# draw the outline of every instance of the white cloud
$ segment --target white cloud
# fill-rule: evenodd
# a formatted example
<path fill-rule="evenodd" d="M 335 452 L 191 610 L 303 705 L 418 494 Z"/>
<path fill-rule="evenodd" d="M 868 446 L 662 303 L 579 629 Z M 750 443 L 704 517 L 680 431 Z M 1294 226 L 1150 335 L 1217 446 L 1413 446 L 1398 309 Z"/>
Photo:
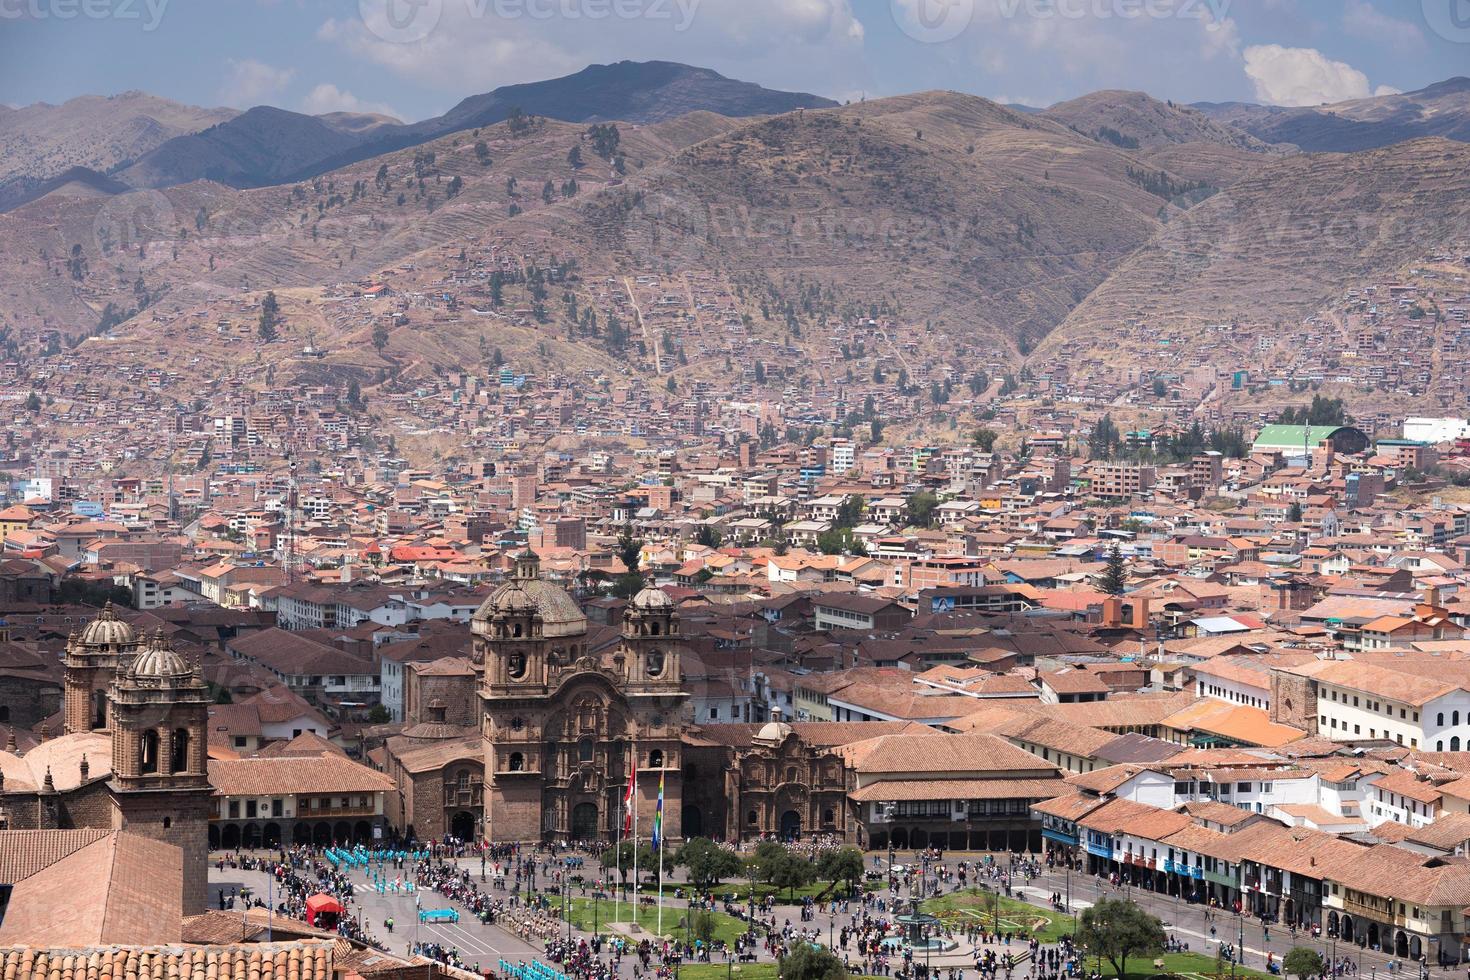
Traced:
<path fill-rule="evenodd" d="M 1223 14 L 1228 3 L 1161 0 L 1154 2 L 1045 2 L 1041 0 L 950 0 L 949 8 L 930 0 L 933 9 L 954 10 L 954 4 L 972 5 L 968 28 L 945 45 L 932 45 L 933 55 L 920 51 L 921 57 L 939 60 L 946 56 L 963 58 L 980 77 L 966 88 L 1025 94 L 1030 102 L 1047 105 L 1098 89 L 1131 89 L 1181 101 L 1227 98 L 1246 94 L 1239 71 L 1241 41 L 1236 22 Z M 895 0 L 905 12 L 922 0 Z"/>
<path fill-rule="evenodd" d="M 329 83 L 318 84 L 302 101 L 301 111 L 314 115 L 336 112 L 371 113 L 397 117 L 397 113 L 390 107 L 382 103 L 364 102 L 349 92 Z"/>
<path fill-rule="evenodd" d="M 1424 46 L 1424 37 L 1419 27 L 1412 22 L 1395 18 L 1381 12 L 1366 0 L 1347 0 L 1342 19 L 1344 30 L 1348 33 L 1372 41 L 1377 44 L 1386 44 L 1401 52 L 1417 50 Z"/>
<path fill-rule="evenodd" d="M 220 99 L 223 103 L 239 108 L 248 108 L 264 103 L 282 93 L 295 75 L 295 70 L 290 68 L 279 68 L 251 59 L 226 59 L 227 72 L 220 89 Z"/>
<path fill-rule="evenodd" d="M 531 0 L 468 0 L 418 8 L 434 10 L 436 19 L 412 41 L 404 44 L 356 18 L 333 18 L 323 23 L 316 36 L 409 81 L 429 86 L 456 98 L 502 85 L 555 77 L 607 60 L 608 50 L 630 60 L 669 60 L 713 68 L 733 77 L 772 86 L 830 94 L 872 88 L 860 65 L 865 30 L 848 0 L 622 0 L 616 3 Z"/>
<path fill-rule="evenodd" d="M 1388 85 L 1379 85 L 1374 89 L 1373 94 L 1376 97 L 1388 96 L 1393 95 L 1402 94 L 1402 90 Z"/>
<path fill-rule="evenodd" d="M 1317 50 L 1310 48 L 1289 48 L 1273 44 L 1249 46 L 1244 50 L 1244 71 L 1254 85 L 1256 97 L 1265 103 L 1286 106 L 1312 106 L 1368 97 L 1372 92 L 1366 75 L 1348 64 L 1330 59 Z"/>

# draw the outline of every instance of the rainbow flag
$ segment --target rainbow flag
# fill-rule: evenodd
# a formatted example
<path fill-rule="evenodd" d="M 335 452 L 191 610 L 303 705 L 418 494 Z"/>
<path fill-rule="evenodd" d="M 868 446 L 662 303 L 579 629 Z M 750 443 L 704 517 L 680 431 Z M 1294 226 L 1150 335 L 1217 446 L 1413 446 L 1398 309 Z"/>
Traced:
<path fill-rule="evenodd" d="M 664 801 L 664 775 L 661 769 L 656 808 L 651 839 L 651 847 L 656 851 L 660 846 L 662 838 L 662 832 Z"/>

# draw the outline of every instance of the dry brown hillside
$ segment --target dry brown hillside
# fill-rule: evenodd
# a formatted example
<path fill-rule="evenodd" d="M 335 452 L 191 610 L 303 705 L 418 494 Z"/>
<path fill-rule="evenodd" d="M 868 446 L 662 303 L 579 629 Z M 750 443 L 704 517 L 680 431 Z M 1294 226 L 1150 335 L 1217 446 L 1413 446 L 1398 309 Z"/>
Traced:
<path fill-rule="evenodd" d="M 11 197 L 77 166 L 103 172 L 149 151 L 177 136 L 200 130 L 236 116 L 235 109 L 193 107 L 139 92 L 127 92 L 111 97 L 87 96 L 75 98 L 61 105 L 40 103 L 0 113 L 0 209 Z"/>
<path fill-rule="evenodd" d="M 789 114 L 753 123 L 695 144 L 622 186 L 538 217 L 556 237 L 595 246 L 623 266 L 710 267 L 763 276 L 786 298 L 813 284 L 835 296 L 818 311 L 834 316 L 885 304 L 910 323 L 931 323 L 950 336 L 1012 351 L 1044 335 L 1124 257 L 1150 236 L 1171 206 L 1127 176 L 1142 163 L 1053 123 L 1016 113 L 986 100 L 949 93 L 922 93 L 833 109 Z"/>
<path fill-rule="evenodd" d="M 1205 325 L 1246 321 L 1290 321 L 1312 313 L 1345 288 L 1419 258 L 1428 248 L 1463 239 L 1470 224 L 1470 145 L 1433 138 L 1351 155 L 1317 154 L 1283 157 L 1171 221 L 1154 240 L 1136 252 L 1075 310 L 1033 357 L 1043 363 L 1065 346 L 1078 370 L 1111 370 L 1144 353 L 1119 347 L 1118 327 L 1128 320 L 1138 325 L 1151 346 L 1163 340 L 1188 348 L 1207 342 L 1201 332 Z"/>

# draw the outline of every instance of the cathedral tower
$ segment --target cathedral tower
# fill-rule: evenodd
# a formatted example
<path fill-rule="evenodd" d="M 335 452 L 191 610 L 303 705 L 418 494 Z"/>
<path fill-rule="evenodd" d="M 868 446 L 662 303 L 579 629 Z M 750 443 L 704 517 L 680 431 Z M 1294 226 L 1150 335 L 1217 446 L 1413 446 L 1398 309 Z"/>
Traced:
<path fill-rule="evenodd" d="M 132 660 L 117 675 L 108 692 L 112 742 L 113 778 L 109 786 L 114 808 L 113 826 L 178 846 L 183 850 L 184 885 L 183 908 L 186 915 L 202 912 L 206 906 L 208 826 L 212 801 L 207 769 L 207 718 L 211 699 L 196 662 L 191 666 L 175 651 L 160 630 L 155 632 Z"/>
<path fill-rule="evenodd" d="M 63 724 L 65 733 L 81 733 L 109 728 L 107 691 L 117 672 L 129 663 L 138 650 L 139 642 L 134 627 L 117 617 L 110 601 L 79 634 L 74 631 L 68 641 L 63 658 L 64 674 Z"/>

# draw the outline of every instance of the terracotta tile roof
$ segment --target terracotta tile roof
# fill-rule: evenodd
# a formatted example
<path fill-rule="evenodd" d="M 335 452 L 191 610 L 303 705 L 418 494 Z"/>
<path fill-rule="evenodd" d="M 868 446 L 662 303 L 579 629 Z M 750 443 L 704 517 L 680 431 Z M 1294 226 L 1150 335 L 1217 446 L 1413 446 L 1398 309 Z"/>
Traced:
<path fill-rule="evenodd" d="M 368 767 L 336 754 L 326 753 L 315 757 L 245 758 L 233 760 L 210 760 L 208 777 L 217 796 L 266 796 L 296 793 L 359 793 L 386 792 L 395 789 L 392 780 Z"/>
<path fill-rule="evenodd" d="M 434 771 L 456 761 L 483 761 L 485 749 L 482 737 L 478 734 L 422 745 L 415 745 L 413 740 L 396 737 L 389 739 L 387 745 L 388 752 L 404 770 L 413 773 Z"/>
<path fill-rule="evenodd" d="M 127 942 L 144 943 L 178 941 L 182 914 L 182 853 L 178 847 L 125 832 L 109 832 L 75 848 L 88 832 L 62 831 L 11 831 L 0 837 L 0 852 L 14 850 L 29 854 L 30 873 L 14 882 L 7 913 L 0 925 L 0 945 Z M 47 843 L 44 838 L 58 833 L 68 835 L 58 844 Z M 34 867 L 38 859 L 55 858 L 43 866 Z"/>
<path fill-rule="evenodd" d="M 0 831 L 0 883 L 15 883 L 27 878 L 48 866 L 108 835 L 108 831 L 97 829 L 61 830 L 47 832 L 25 831 Z"/>
<path fill-rule="evenodd" d="M 1111 690 L 1107 684 L 1095 674 L 1079 669 L 1063 669 L 1058 671 L 1039 674 L 1039 681 L 1059 694 L 1107 693 Z"/>
<path fill-rule="evenodd" d="M 857 764 L 859 775 L 865 780 L 887 773 L 943 773 L 1009 771 L 1056 771 L 1052 765 L 994 735 L 957 735 L 935 734 L 880 736 Z"/>
<path fill-rule="evenodd" d="M 1219 824 L 1226 827 L 1232 827 L 1249 821 L 1255 814 L 1238 807 L 1213 801 L 1194 801 L 1182 805 L 1179 810 L 1198 820 Z"/>
<path fill-rule="evenodd" d="M 1201 731 L 1251 745 L 1270 747 L 1285 744 L 1305 736 L 1305 732 L 1290 726 L 1270 722 L 1267 712 L 1262 709 L 1216 701 L 1204 701 L 1164 719 L 1162 725 L 1184 731 Z"/>
<path fill-rule="evenodd" d="M 270 931 L 276 939 L 283 940 L 307 938 L 317 938 L 336 942 L 339 938 L 336 933 L 311 926 L 304 921 L 288 918 L 278 912 L 268 916 L 268 909 L 252 908 L 244 911 L 230 910 L 212 910 L 183 918 L 182 940 L 186 943 L 200 945 L 227 945 L 234 943 L 260 940 Z"/>
<path fill-rule="evenodd" d="M 1388 793 L 1394 793 L 1422 803 L 1435 804 L 1442 798 L 1443 794 L 1439 787 L 1432 782 L 1417 778 L 1416 774 L 1406 769 L 1396 769 L 1380 777 L 1371 784 L 1372 788 Z"/>
<path fill-rule="evenodd" d="M 0 976 L 8 980 L 74 977 L 173 977 L 197 980 L 333 980 L 334 944 L 322 940 L 296 942 L 218 946 L 161 945 L 155 946 L 40 947 L 28 946 L 0 949 Z"/>
<path fill-rule="evenodd" d="M 1112 793 L 1140 773 L 1151 770 L 1144 766 L 1123 764 L 1105 767 L 1088 772 L 1070 775 L 1066 779 L 1067 784 L 1097 793 Z"/>
<path fill-rule="evenodd" d="M 1093 795 L 1081 793 L 1072 793 L 1052 798 L 1033 805 L 1031 809 L 1035 813 L 1057 817 L 1074 822 L 1098 807 L 1103 805 L 1105 801 Z"/>
<path fill-rule="evenodd" d="M 995 733 L 1016 741 L 1034 744 L 1084 757 L 1091 757 L 1094 753 L 1117 739 L 1117 735 L 1097 729 L 1069 723 L 1044 716 L 1033 716 L 1016 720 L 998 727 Z"/>
<path fill-rule="evenodd" d="M 1470 840 L 1470 813 L 1445 813 L 1437 817 L 1432 823 L 1412 831 L 1405 839 L 1410 842 L 1436 848 L 1448 852 Z"/>
<path fill-rule="evenodd" d="M 1130 818 L 1149 812 L 1157 812 L 1158 808 L 1126 799 L 1113 799 L 1089 813 L 1077 822 L 1088 829 L 1110 834 L 1119 832 Z"/>
<path fill-rule="evenodd" d="M 1431 700 L 1459 689 L 1461 681 L 1417 676 L 1408 672 L 1356 661 L 1318 661 L 1313 663 L 1282 669 L 1290 673 L 1313 678 L 1321 682 L 1416 706 L 1421 706 Z M 1437 663 L 1438 670 L 1443 671 L 1450 665 Z"/>
<path fill-rule="evenodd" d="M 849 794 L 849 798 L 857 802 L 966 799 L 1021 799 L 1040 800 L 1050 798 L 1067 787 L 1061 779 L 917 779 L 913 780 L 892 780 L 872 783 Z"/>

